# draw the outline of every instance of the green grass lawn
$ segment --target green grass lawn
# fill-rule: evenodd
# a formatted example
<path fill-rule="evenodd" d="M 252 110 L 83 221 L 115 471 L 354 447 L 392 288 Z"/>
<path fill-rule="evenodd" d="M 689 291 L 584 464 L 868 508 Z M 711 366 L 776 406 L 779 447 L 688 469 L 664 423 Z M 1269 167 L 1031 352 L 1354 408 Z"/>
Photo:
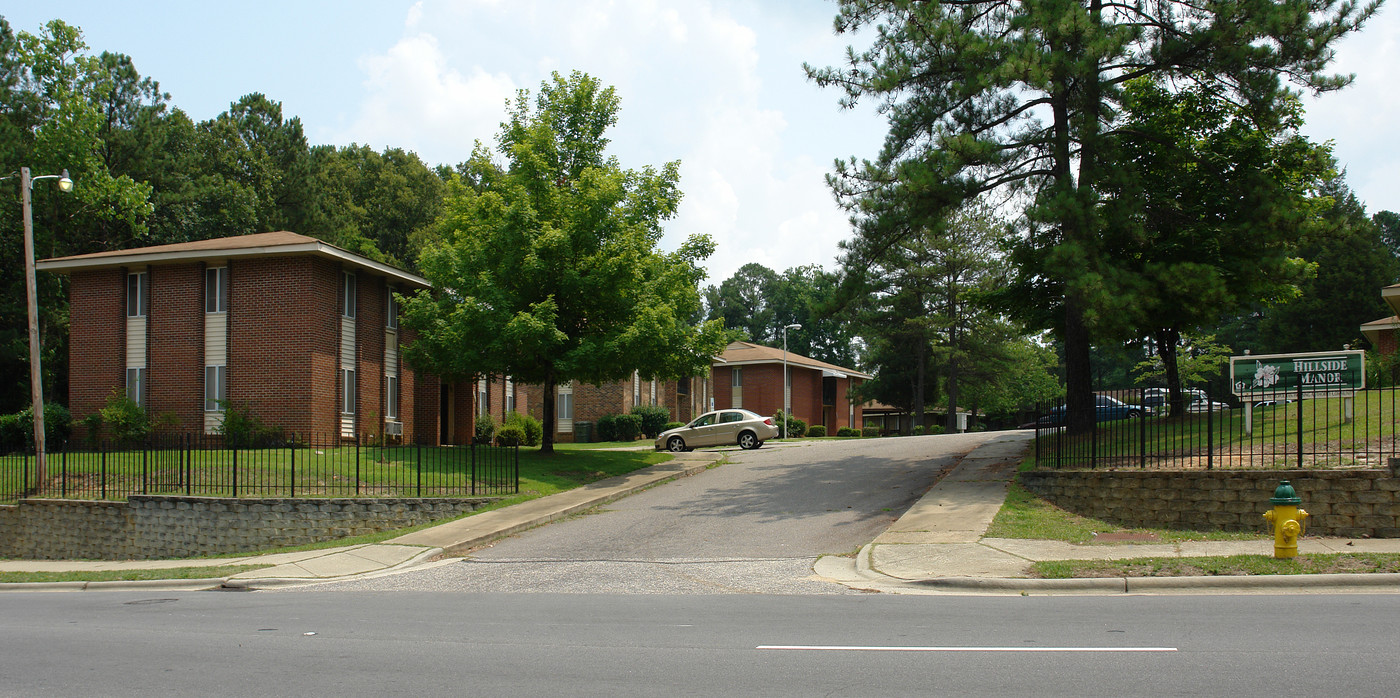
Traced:
<path fill-rule="evenodd" d="M 1037 562 L 1032 567 L 1032 576 L 1051 579 L 1098 577 L 1153 577 L 1243 575 L 1282 575 L 1344 573 L 1400 573 L 1400 554 L 1384 553 L 1338 553 L 1333 554 L 1302 554 L 1290 559 L 1278 559 L 1265 555 L 1242 555 L 1211 557 L 1156 558 L 1140 558 L 1120 560 L 1063 560 Z"/>

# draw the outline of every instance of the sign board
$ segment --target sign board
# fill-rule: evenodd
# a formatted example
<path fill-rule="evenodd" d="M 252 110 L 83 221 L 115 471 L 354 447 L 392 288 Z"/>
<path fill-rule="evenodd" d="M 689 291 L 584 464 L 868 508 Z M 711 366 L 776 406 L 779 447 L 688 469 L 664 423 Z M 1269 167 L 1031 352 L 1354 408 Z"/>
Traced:
<path fill-rule="evenodd" d="M 1232 391 L 1237 397 L 1258 399 L 1287 397 L 1283 393 L 1297 393 L 1300 383 L 1305 394 L 1329 393 L 1336 394 L 1348 394 L 1365 388 L 1364 352 L 1358 349 L 1334 352 L 1236 356 L 1230 358 L 1230 368 Z"/>

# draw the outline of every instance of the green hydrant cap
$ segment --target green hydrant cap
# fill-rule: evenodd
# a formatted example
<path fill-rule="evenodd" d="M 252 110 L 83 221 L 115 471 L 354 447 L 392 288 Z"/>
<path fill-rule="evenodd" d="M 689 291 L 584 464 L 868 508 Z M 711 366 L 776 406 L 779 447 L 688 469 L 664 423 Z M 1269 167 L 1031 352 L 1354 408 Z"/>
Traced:
<path fill-rule="evenodd" d="M 1301 504 L 1301 498 L 1297 496 L 1296 492 L 1288 480 L 1282 480 L 1276 489 L 1270 503 L 1274 505 L 1296 505 Z"/>

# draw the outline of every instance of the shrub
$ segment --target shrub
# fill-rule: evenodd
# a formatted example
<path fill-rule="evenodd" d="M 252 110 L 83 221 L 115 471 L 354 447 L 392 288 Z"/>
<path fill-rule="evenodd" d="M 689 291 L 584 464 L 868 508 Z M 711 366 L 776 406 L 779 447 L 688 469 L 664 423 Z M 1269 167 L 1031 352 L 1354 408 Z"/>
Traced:
<path fill-rule="evenodd" d="M 944 434 L 944 427 L 941 425 L 932 425 L 927 428 L 926 433 L 932 435 Z"/>
<path fill-rule="evenodd" d="M 813 425 L 807 429 L 806 434 L 807 436 L 815 438 L 824 437 L 828 434 L 825 425 Z"/>
<path fill-rule="evenodd" d="M 674 422 L 667 422 L 662 428 L 662 432 L 667 431 L 685 426 L 685 423 L 673 421 Z"/>
<path fill-rule="evenodd" d="M 860 432 L 853 428 L 849 427 L 840 427 L 837 431 L 837 437 L 847 438 L 860 436 Z"/>
<path fill-rule="evenodd" d="M 479 414 L 475 423 L 474 438 L 474 443 L 489 444 L 491 442 L 497 427 L 493 417 L 489 414 Z"/>
<path fill-rule="evenodd" d="M 495 439 L 498 446 L 518 446 L 526 442 L 526 432 L 520 426 L 507 424 L 500 429 L 496 434 Z"/>
<path fill-rule="evenodd" d="M 616 423 L 617 415 L 605 415 L 598 419 L 595 425 L 596 439 L 601 442 L 608 442 L 618 440 Z"/>
<path fill-rule="evenodd" d="M 861 435 L 864 437 L 876 437 L 880 436 L 880 430 L 878 427 L 868 426 L 861 429 Z"/>
<path fill-rule="evenodd" d="M 641 416 L 633 414 L 626 415 L 617 415 L 615 421 L 616 441 L 634 441 L 642 431 L 642 420 Z"/>
<path fill-rule="evenodd" d="M 224 400 L 218 402 L 225 412 L 223 418 L 215 432 L 224 436 L 226 445 L 235 448 L 266 444 L 271 441 L 280 440 L 281 432 L 279 428 L 267 425 L 245 405 L 236 405 Z M 164 414 L 161 421 L 165 420 Z"/>
<path fill-rule="evenodd" d="M 632 409 L 631 414 L 640 418 L 641 422 L 640 432 L 647 437 L 655 439 L 664 429 L 664 425 L 670 420 L 669 412 L 665 407 L 655 406 L 637 406 Z"/>
<path fill-rule="evenodd" d="M 150 435 L 152 427 L 149 417 L 139 405 L 120 391 L 114 390 L 108 397 L 105 405 L 101 411 L 103 421 L 109 426 L 113 438 L 121 444 L 126 445 L 138 443 L 144 440 Z"/>
<path fill-rule="evenodd" d="M 33 450 L 33 413 L 30 407 L 19 412 L 0 416 L 0 453 L 27 452 Z M 54 403 L 44 403 L 44 425 L 46 450 L 61 449 L 72 435 L 72 414 L 62 405 Z"/>
<path fill-rule="evenodd" d="M 95 450 L 100 442 L 102 429 L 104 422 L 102 414 L 99 410 L 90 414 L 82 420 L 84 424 L 86 432 L 86 439 L 89 445 Z"/>
<path fill-rule="evenodd" d="M 789 415 L 787 419 L 787 426 L 786 430 L 779 433 L 788 437 L 801 437 L 806 433 L 807 425 L 803 420 Z M 779 411 L 772 416 L 774 421 L 782 430 L 783 416 L 783 412 Z"/>
<path fill-rule="evenodd" d="M 533 417 L 515 412 L 511 412 L 505 418 L 504 428 L 518 427 L 525 436 L 521 444 L 532 447 L 539 446 L 543 436 L 543 427 L 541 421 Z"/>
<path fill-rule="evenodd" d="M 914 425 L 911 430 L 911 434 L 916 436 L 924 434 L 924 425 Z"/>

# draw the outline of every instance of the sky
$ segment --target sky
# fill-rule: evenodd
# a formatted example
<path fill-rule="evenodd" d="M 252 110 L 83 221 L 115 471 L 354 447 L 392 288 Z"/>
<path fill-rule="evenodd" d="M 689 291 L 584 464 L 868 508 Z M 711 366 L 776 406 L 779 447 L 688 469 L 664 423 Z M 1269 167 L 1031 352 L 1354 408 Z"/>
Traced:
<path fill-rule="evenodd" d="M 552 71 L 581 70 L 616 88 L 622 104 L 618 125 L 610 132 L 612 152 L 627 169 L 680 160 L 683 201 L 678 215 L 667 223 L 662 249 L 673 250 L 692 233 L 710 234 L 718 248 L 708 261 L 709 283 L 718 284 L 750 261 L 778 270 L 811 263 L 834 269 L 838 242 L 851 234 L 847 216 L 835 203 L 824 179 L 838 158 L 874 158 L 887 128 L 872 104 L 843 111 L 837 90 L 817 88 L 801 67 L 839 64 L 847 46 L 867 39 L 833 34 L 834 3 L 813 0 L 388 0 L 191 2 L 154 0 L 132 5 L 104 0 L 71 0 L 53 5 L 30 3 L 0 11 L 16 30 L 35 32 L 55 17 L 80 28 L 91 50 L 129 54 L 141 73 L 158 81 L 173 103 L 196 120 L 212 119 L 245 93 L 260 92 L 281 103 L 285 116 L 299 116 L 310 143 L 411 149 L 430 165 L 465 161 L 476 141 L 493 144 L 508 100 L 520 89 L 536 90 Z M 1333 72 L 1358 74 L 1355 83 L 1342 92 L 1304 98 L 1307 111 L 1305 134 L 1315 141 L 1332 141 L 1350 186 L 1370 211 L 1400 210 L 1400 141 L 1391 122 L 1400 109 L 1400 94 L 1385 76 L 1400 65 L 1400 11 L 1388 5 L 1359 33 L 1340 43 Z"/>

